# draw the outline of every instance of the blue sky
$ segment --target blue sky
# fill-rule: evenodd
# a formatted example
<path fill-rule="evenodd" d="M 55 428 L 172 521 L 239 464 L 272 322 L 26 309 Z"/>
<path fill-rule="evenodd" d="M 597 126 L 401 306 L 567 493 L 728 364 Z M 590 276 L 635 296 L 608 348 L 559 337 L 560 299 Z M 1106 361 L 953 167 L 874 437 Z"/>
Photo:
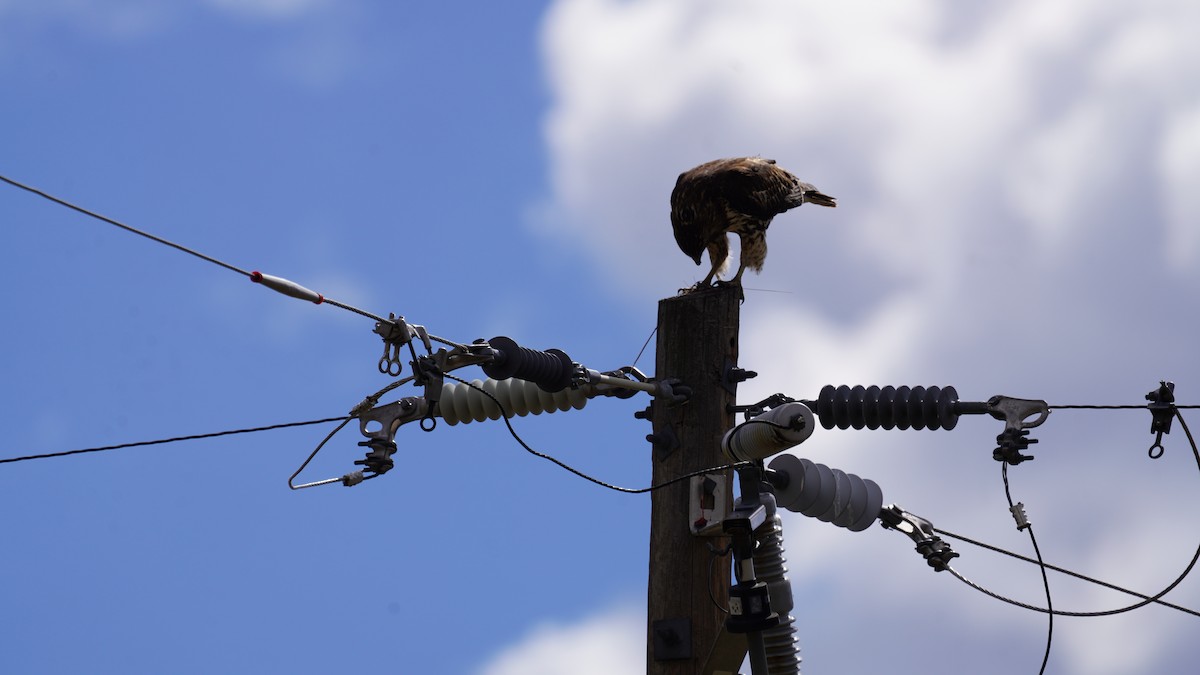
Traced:
<path fill-rule="evenodd" d="M 746 279 L 741 364 L 762 374 L 741 387 L 744 402 L 778 392 L 809 399 L 825 384 L 954 385 L 965 400 L 1004 394 L 1067 403 L 1137 403 L 1162 377 L 1176 380 L 1181 402 L 1200 403 L 1194 341 L 1200 243 L 1200 55 L 1192 37 L 1200 15 L 1189 3 L 942 3 L 689 3 L 661 0 L 399 5 L 361 1 L 261 0 L 162 3 L 0 0 L 0 172 L 241 267 L 280 275 L 374 313 L 396 312 L 454 341 L 505 334 L 604 371 L 631 363 L 655 323 L 657 301 L 704 276 L 673 244 L 666 201 L 678 172 L 713 157 L 762 153 L 839 198 L 837 211 L 795 212 L 776 220 L 765 273 Z M 285 481 L 327 430 L 312 427 L 0 466 L 4 511 L 3 672 L 333 672 L 559 673 L 638 672 L 642 662 L 649 498 L 605 492 L 523 452 L 497 423 L 400 429 L 397 468 L 376 482 L 289 492 Z M 389 381 L 375 370 L 381 347 L 368 319 L 272 294 L 227 271 L 0 185 L 8 335 L 1 363 L 8 457 L 338 415 Z M 903 537 L 874 528 L 853 534 L 789 513 L 784 522 L 806 672 L 1036 672 L 1045 638 L 1044 618 L 991 600 L 927 568 Z M 1200 476 L 1177 424 L 1161 460 L 1148 460 L 1148 413 L 1056 411 L 1036 433 L 1035 460 L 1009 472 L 1049 561 L 1149 593 L 1174 579 L 1200 542 L 1193 512 Z M 991 448 L 1000 423 L 973 417 L 951 432 L 818 432 L 795 453 L 877 480 L 892 501 L 949 529 L 1029 554 L 1028 542 L 1012 527 Z M 1196 617 L 1153 606 L 1117 618 L 1057 620 L 1049 673 L 1191 673 Z M 514 421 L 530 445 L 617 484 L 643 486 L 651 475 L 641 397 Z M 1038 571 L 959 543 L 958 569 L 980 583 L 1032 603 L 1042 602 Z M 1092 611 L 1126 604 L 1125 598 L 1051 576 L 1056 607 Z M 361 454 L 350 428 L 331 441 L 305 477 L 342 475 Z M 1168 599 L 1200 608 L 1200 584 L 1189 577 Z"/>

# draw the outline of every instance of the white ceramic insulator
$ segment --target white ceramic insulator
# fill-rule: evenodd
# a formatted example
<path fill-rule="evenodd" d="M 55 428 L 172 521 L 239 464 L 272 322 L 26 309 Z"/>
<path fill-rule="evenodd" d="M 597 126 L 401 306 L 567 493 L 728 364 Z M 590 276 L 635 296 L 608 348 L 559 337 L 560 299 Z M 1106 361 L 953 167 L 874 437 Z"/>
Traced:
<path fill-rule="evenodd" d="M 553 393 L 545 391 L 532 382 L 511 378 L 503 380 L 474 380 L 471 384 L 495 396 L 509 416 L 521 416 L 584 408 L 589 398 L 583 388 L 573 389 L 569 388 Z M 443 385 L 439 406 L 439 416 L 450 425 L 500 419 L 501 410 L 497 403 L 474 387 L 459 383 L 448 382 Z"/>
<path fill-rule="evenodd" d="M 814 415 L 808 407 L 798 402 L 790 402 L 778 406 L 729 430 L 722 439 L 722 449 L 727 457 L 735 461 L 749 461 L 766 458 L 799 444 L 811 436 L 815 423 Z"/>

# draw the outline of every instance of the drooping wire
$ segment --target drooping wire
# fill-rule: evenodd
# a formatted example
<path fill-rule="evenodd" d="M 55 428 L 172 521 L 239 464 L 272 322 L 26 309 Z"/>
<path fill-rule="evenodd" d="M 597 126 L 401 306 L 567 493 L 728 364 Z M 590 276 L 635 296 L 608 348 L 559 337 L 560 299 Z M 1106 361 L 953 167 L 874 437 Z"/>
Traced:
<path fill-rule="evenodd" d="M 1172 603 L 1162 599 L 1141 593 L 1061 567 L 1048 563 L 1039 563 L 1044 564 L 1047 569 L 1116 591 L 1143 599 L 1149 600 L 1159 605 L 1199 617 L 1200 611 L 1195 610 Z M 932 527 L 935 533 L 1020 560 L 1027 563 L 1039 565 L 1037 560 L 966 536 L 937 527 Z M 1077 616 L 1081 614 L 1055 610 L 1055 614 L 1062 616 Z M 1028 607 L 1032 610 L 1045 612 L 1044 608 Z"/>
<path fill-rule="evenodd" d="M 1032 525 L 1025 519 L 1023 506 L 1019 504 L 1015 505 L 1012 498 L 1008 476 L 1008 462 L 1001 462 L 1001 472 L 1005 495 L 1010 510 L 1018 520 L 1018 529 L 1024 529 L 1029 536 L 1041 574 L 1044 586 L 1047 606 L 1047 616 L 1048 624 L 1045 650 L 1039 671 L 1039 675 L 1044 673 L 1049 659 L 1053 637 L 1054 613 L 1047 571 Z"/>
<path fill-rule="evenodd" d="M 360 414 L 374 407 L 385 393 L 414 380 L 414 376 L 410 375 L 392 382 L 376 392 L 366 397 L 351 410 L 351 414 L 339 425 L 324 437 L 296 470 L 289 476 L 288 485 L 290 489 L 295 490 L 339 482 L 345 483 L 347 476 L 337 477 L 296 485 L 294 480 L 308 465 L 331 439 L 348 424 L 350 420 L 358 418 Z M 379 474 L 368 476 L 363 475 L 363 480 L 374 478 Z"/>
<path fill-rule="evenodd" d="M 265 275 L 255 272 L 250 272 L 216 258 L 150 233 L 83 207 L 39 189 L 4 176 L 0 174 L 0 181 L 90 217 L 196 257 L 249 278 L 253 281 L 260 282 Z M 319 303 L 328 304 L 383 323 L 390 323 L 388 320 L 372 313 L 320 295 Z M 287 282 L 294 287 L 311 294 L 311 291 Z M 280 291 L 295 297 L 307 297 L 286 291 Z M 268 277 L 267 286 L 279 290 L 269 282 L 272 278 Z"/>
<path fill-rule="evenodd" d="M 1193 556 L 1182 572 L 1170 583 L 1159 592 L 1150 596 L 1125 591 L 1144 599 L 1141 601 L 1118 609 L 1089 612 L 1065 611 L 1039 607 L 1008 598 L 983 587 L 967 578 L 952 568 L 947 568 L 954 576 L 976 590 L 996 599 L 1028 610 L 1060 616 L 1087 617 L 1111 616 L 1134 610 L 1159 601 L 1165 595 L 1176 588 L 1190 573 L 1200 559 L 1200 544 L 1198 544 Z M 1200 468 L 1200 448 L 1181 413 L 1177 409 L 1175 415 L 1186 435 L 1198 468 Z M 1171 605 L 1177 609 L 1196 615 L 1200 613 L 1184 608 Z M 941 532 L 950 536 L 958 536 L 945 532 Z M 1111 586 L 1098 581 L 1102 585 Z"/>
<path fill-rule="evenodd" d="M 499 409 L 503 420 L 510 434 L 518 444 L 530 454 L 550 462 L 585 480 L 614 491 L 630 494 L 643 494 L 663 488 L 690 478 L 754 465 L 750 462 L 736 462 L 690 472 L 648 487 L 640 488 L 629 488 L 615 485 L 593 477 L 548 454 L 535 450 L 522 439 L 511 423 L 509 414 L 497 397 L 480 386 L 444 372 L 444 377 L 466 385 L 480 392 L 492 400 Z"/>
<path fill-rule="evenodd" d="M 714 571 L 716 560 L 727 555 L 731 552 L 733 547 L 732 543 L 728 544 L 724 548 L 719 549 L 710 542 L 706 542 L 710 555 L 708 566 L 707 581 L 709 582 L 706 584 L 709 598 L 713 606 L 725 614 L 729 614 L 730 610 L 718 603 L 713 593 Z"/>
<path fill-rule="evenodd" d="M 338 421 L 348 421 L 351 417 L 335 417 L 329 418 L 298 422 L 285 423 L 259 427 L 232 430 L 176 437 L 147 441 L 142 441 L 106 446 L 81 449 L 0 459 L 0 464 L 58 457 L 128 448 L 218 437 L 230 435 L 252 433 L 286 428 L 320 424 Z"/>
<path fill-rule="evenodd" d="M 307 466 L 315 457 L 325 445 L 355 417 L 351 416 L 346 418 L 336 427 L 327 434 L 312 452 L 294 472 L 288 479 L 288 487 L 294 490 L 337 482 L 342 482 L 343 477 L 338 477 L 297 485 L 293 484 L 295 479 Z"/>

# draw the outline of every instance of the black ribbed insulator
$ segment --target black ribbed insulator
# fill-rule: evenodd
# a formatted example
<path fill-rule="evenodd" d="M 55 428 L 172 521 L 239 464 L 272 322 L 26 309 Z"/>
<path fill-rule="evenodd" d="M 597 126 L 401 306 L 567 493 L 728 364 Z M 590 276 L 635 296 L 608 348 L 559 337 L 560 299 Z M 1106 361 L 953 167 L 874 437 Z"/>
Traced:
<path fill-rule="evenodd" d="M 960 414 L 953 408 L 959 397 L 954 387 L 915 387 L 841 386 L 825 385 L 811 408 L 824 428 L 887 429 L 953 429 Z"/>
<path fill-rule="evenodd" d="M 547 392 L 556 392 L 567 388 L 571 384 L 574 365 L 569 356 L 560 350 L 556 349 L 541 351 L 521 347 L 510 338 L 501 336 L 490 339 L 488 343 L 496 355 L 493 361 L 482 366 L 482 370 L 491 378 L 498 380 L 515 378 L 532 382 Z"/>

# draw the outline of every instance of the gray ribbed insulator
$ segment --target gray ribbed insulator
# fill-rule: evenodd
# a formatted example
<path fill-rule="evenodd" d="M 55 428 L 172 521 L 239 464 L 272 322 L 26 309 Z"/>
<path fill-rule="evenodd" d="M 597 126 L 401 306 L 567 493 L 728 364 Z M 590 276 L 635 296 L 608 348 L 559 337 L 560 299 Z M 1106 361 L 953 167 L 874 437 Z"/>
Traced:
<path fill-rule="evenodd" d="M 816 424 L 812 411 L 801 402 L 790 402 L 778 406 L 729 430 L 722 439 L 722 449 L 725 455 L 734 461 L 753 461 L 771 456 L 801 443 L 811 435 Z"/>
<path fill-rule="evenodd" d="M 791 511 L 801 513 L 855 531 L 861 531 L 870 526 L 879 515 L 883 502 L 882 491 L 874 481 L 790 455 L 780 455 L 770 462 L 769 468 L 787 474 L 788 482 L 785 488 L 775 490 L 776 499 L 779 505 Z"/>
<path fill-rule="evenodd" d="M 475 380 L 471 383 L 496 397 L 510 417 L 579 409 L 583 408 L 589 399 L 584 387 L 574 389 L 570 388 L 551 393 L 528 381 L 516 379 L 497 380 L 489 379 L 485 381 Z M 486 419 L 495 420 L 500 419 L 501 411 L 494 400 L 467 384 L 446 382 L 443 386 L 438 406 L 438 415 L 451 425 L 459 423 L 480 422 Z"/>
<path fill-rule="evenodd" d="M 779 624 L 762 632 L 767 661 L 771 675 L 798 675 L 801 660 L 795 631 L 794 618 L 791 614 L 794 605 L 791 585 L 787 575 L 786 560 L 784 556 L 782 521 L 777 514 L 773 496 L 765 493 L 761 498 L 767 505 L 768 517 L 755 533 L 758 544 L 753 557 L 755 575 L 758 580 L 767 584 L 770 597 L 771 609 L 779 615 Z"/>

